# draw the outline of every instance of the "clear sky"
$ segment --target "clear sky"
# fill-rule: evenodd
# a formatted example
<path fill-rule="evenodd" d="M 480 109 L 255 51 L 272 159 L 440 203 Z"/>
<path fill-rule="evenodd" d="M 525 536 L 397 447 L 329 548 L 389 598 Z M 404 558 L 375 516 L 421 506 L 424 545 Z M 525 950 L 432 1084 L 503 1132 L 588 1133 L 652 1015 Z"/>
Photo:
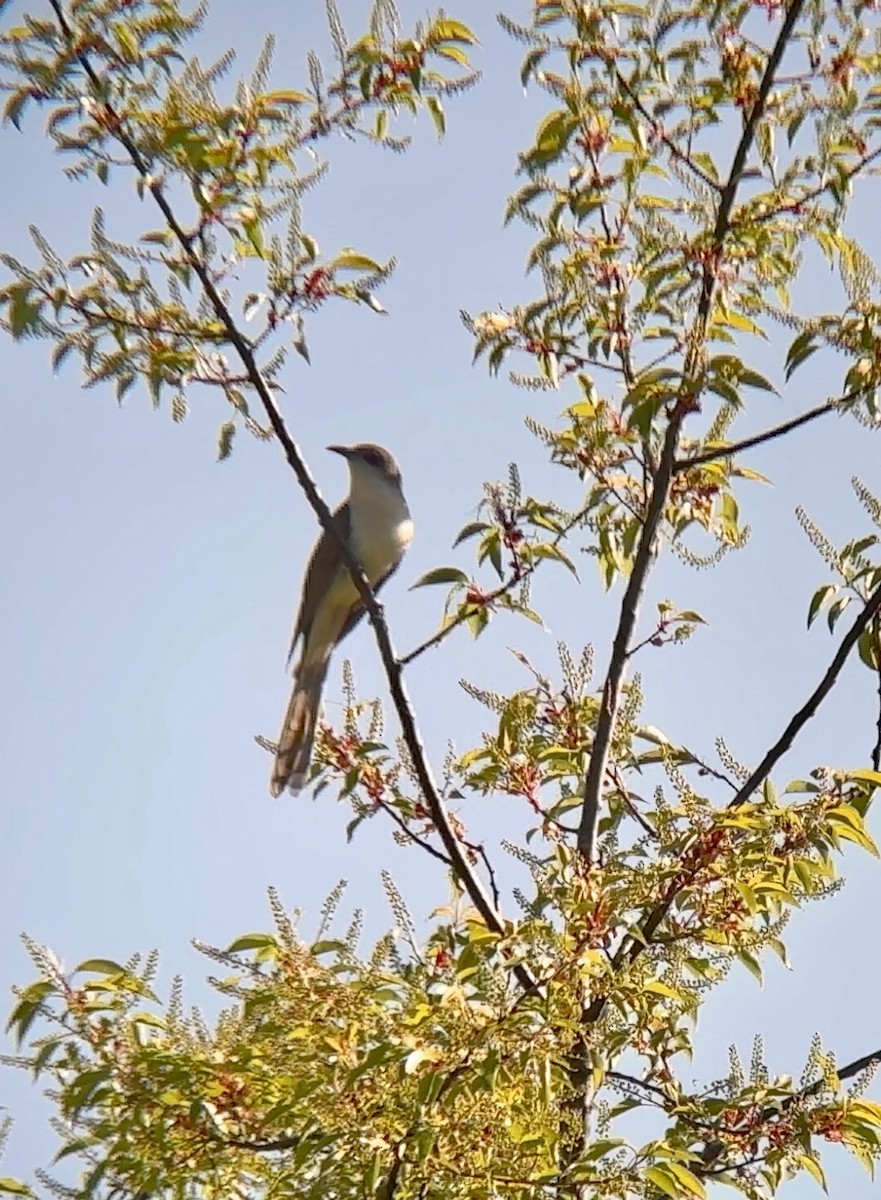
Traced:
<path fill-rule="evenodd" d="M 180 427 L 133 390 L 121 410 L 106 387 L 82 392 L 72 360 L 53 378 L 46 344 L 0 342 L 3 426 L 0 441 L 0 983 L 31 979 L 19 932 L 51 945 L 70 967 L 89 955 L 125 959 L 133 950 L 162 950 L 162 987 L 183 970 L 191 1002 L 205 1001 L 207 966 L 187 944 L 192 936 L 223 946 L 239 933 L 270 926 L 264 891 L 273 882 L 311 929 L 324 896 L 341 876 L 352 880 L 346 905 L 366 905 L 371 935 L 392 924 L 378 880 L 387 863 L 419 920 L 446 897 L 446 886 L 417 850 L 395 849 L 389 829 L 374 820 L 347 846 L 342 832 L 349 813 L 327 792 L 318 800 L 267 797 L 268 760 L 252 735 L 275 736 L 288 691 L 284 665 L 301 568 L 317 527 L 277 447 L 240 435 L 231 461 L 215 464 L 215 435 L 227 413 L 213 391 L 193 391 L 190 418 Z M 427 120 L 406 157 L 334 141 L 330 179 L 304 202 L 304 225 L 327 250 L 349 245 L 378 258 L 395 255 L 401 266 L 382 298 L 388 318 L 341 304 L 326 308 L 307 328 L 313 366 L 294 357 L 284 375 L 286 416 L 331 503 L 345 491 L 345 464 L 322 449 L 329 443 L 373 439 L 389 446 L 400 459 L 418 533 L 411 554 L 384 597 L 396 644 L 407 650 L 434 630 L 441 593 L 406 589 L 424 570 L 444 562 L 470 566 L 469 549 L 449 550 L 457 529 L 474 515 L 483 479 L 504 477 L 509 460 L 519 461 L 527 491 L 578 504 L 572 480 L 548 465 L 521 418 L 552 422 L 572 393 L 529 395 L 470 366 L 471 346 L 457 315 L 531 298 L 537 285 L 524 281 L 525 230 L 501 227 L 518 149 L 527 146 L 546 97 L 524 96 L 517 77 L 521 50 L 497 28 L 490 6 L 464 0 L 449 13 L 471 23 L 480 36 L 481 87 L 448 104 L 448 138 L 439 146 Z M 817 681 L 834 648 L 824 626 L 805 632 L 807 599 L 828 575 L 792 516 L 798 502 L 839 542 L 869 529 L 848 483 L 854 473 L 881 493 L 877 436 L 833 417 L 748 460 L 775 479 L 774 488 L 744 487 L 741 506 L 754 531 L 749 547 L 712 572 L 694 573 L 672 559 L 661 566 L 650 594 L 702 612 L 711 625 L 684 647 L 645 652 L 646 720 L 709 756 L 720 732 L 740 759 L 755 763 Z M 848 853 L 845 892 L 795 917 L 787 934 L 794 972 L 770 960 L 763 990 L 742 971 L 715 993 L 702 1014 L 693 1078 L 707 1082 L 724 1075 L 732 1041 L 748 1061 L 753 1033 L 764 1034 L 770 1070 L 799 1076 L 815 1029 L 843 1063 L 881 1045 L 875 942 L 881 873 L 874 859 Z M 476 740 L 485 714 L 456 685 L 461 676 L 503 690 L 528 683 L 505 647 L 521 647 L 548 673 L 555 671 L 555 639 L 595 643 L 603 670 L 620 591 L 605 596 L 589 559 L 580 590 L 553 566 L 540 573 L 533 595 L 554 636 L 504 618 L 475 646 L 464 631 L 415 663 L 408 678 L 430 752 L 438 766 L 449 738 L 462 750 Z M 92 204 L 106 208 L 109 234 L 123 237 L 159 223 L 122 179 L 110 189 L 66 183 L 33 115 L 22 132 L 0 130 L 5 173 L 0 247 L 33 262 L 27 224 L 34 221 L 63 254 L 86 246 Z M 206 62 L 233 45 L 246 72 L 269 29 L 279 36 L 274 83 L 302 86 L 306 50 L 327 45 L 321 0 L 216 0 L 198 55 Z M 869 672 L 854 665 L 791 755 L 781 782 L 820 764 L 867 766 L 876 713 Z M 18 1118 L 2 1173 L 29 1176 L 54 1147 L 41 1100 L 22 1073 L 2 1072 L 0 1099 Z M 736 431 L 744 434 L 794 414 L 839 389 L 839 368 L 818 358 L 778 397 L 760 395 Z M 382 694 L 382 674 L 367 623 L 346 644 L 364 695 Z M 491 842 L 519 823 L 509 801 L 472 803 L 463 814 Z M 817 310 L 836 303 L 837 289 L 826 268 L 810 258 L 798 301 Z M 863 1170 L 840 1152 L 830 1159 L 832 1195 L 870 1196 Z M 871 184 L 850 226 L 878 257 L 877 185 Z M 764 352 L 763 367 L 781 387 L 785 332 Z M 367 4 L 351 0 L 340 6 L 350 34 L 360 33 Z M 2 20 L 40 11 L 40 0 L 12 0 Z M 793 1200 L 816 1187 L 806 1178 L 785 1189 Z M 332 672 L 327 701 L 339 701 L 338 671 Z"/>

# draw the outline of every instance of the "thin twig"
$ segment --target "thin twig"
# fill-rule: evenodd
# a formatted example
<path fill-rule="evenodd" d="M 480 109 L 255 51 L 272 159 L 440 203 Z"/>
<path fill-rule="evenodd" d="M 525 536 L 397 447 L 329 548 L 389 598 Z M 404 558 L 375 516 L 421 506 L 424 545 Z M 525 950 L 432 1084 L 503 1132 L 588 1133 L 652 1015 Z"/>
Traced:
<path fill-rule="evenodd" d="M 414 832 L 400 814 L 396 812 L 392 805 L 379 797 L 376 802 L 381 809 L 397 824 L 399 828 L 409 841 L 411 841 L 448 867 L 452 866 L 447 856 L 440 851 L 424 838 Z"/>
<path fill-rule="evenodd" d="M 765 212 L 750 216 L 750 224 L 764 223 L 786 214 L 799 215 L 804 206 L 811 204 L 834 186 L 841 189 L 841 185 L 853 179 L 868 165 L 881 156 L 881 146 L 859 157 L 856 163 L 845 171 L 843 175 L 833 174 L 828 181 L 818 185 L 788 205 L 772 208 Z"/>
<path fill-rule="evenodd" d="M 875 771 L 881 770 L 881 664 L 880 662 L 876 672 L 877 676 L 878 715 L 876 722 L 876 741 L 872 753 L 872 764 Z M 873 623 L 873 632 L 875 651 L 876 656 L 881 654 L 881 622 L 877 617 Z"/>
<path fill-rule="evenodd" d="M 705 774 L 725 784 L 732 790 L 736 791 L 738 785 L 727 775 L 715 768 L 711 766 L 702 759 L 698 758 L 691 751 L 684 751 L 690 756 L 690 760 L 681 764 L 685 766 L 692 765 L 698 768 L 698 774 Z"/>
<path fill-rule="evenodd" d="M 767 752 L 759 765 L 742 785 L 729 803 L 729 808 L 734 808 L 745 802 L 767 778 L 775 766 L 791 747 L 795 739 L 834 687 L 849 656 L 862 634 L 881 611 L 881 585 L 870 597 L 854 622 L 845 635 L 824 675 L 806 702 L 794 715 L 778 739 Z"/>
<path fill-rule="evenodd" d="M 624 780 L 616 766 L 612 764 L 609 768 L 609 775 L 630 815 L 643 830 L 650 839 L 656 841 L 660 840 L 658 832 L 641 814 L 631 799 Z"/>
<path fill-rule="evenodd" d="M 718 459 L 733 457 L 737 454 L 776 439 L 822 416 L 837 410 L 842 403 L 841 399 L 827 401 L 797 416 L 755 435 L 738 442 L 712 447 L 695 455 L 676 460 L 673 472 L 679 473 Z"/>
<path fill-rule="evenodd" d="M 835 1072 L 840 1080 L 845 1080 L 856 1076 L 871 1068 L 881 1065 L 881 1048 L 871 1053 L 853 1061 L 841 1068 L 836 1068 Z M 802 1094 L 806 1095 L 815 1094 L 821 1090 L 826 1080 L 822 1079 L 807 1087 Z"/>
<path fill-rule="evenodd" d="M 483 843 L 473 843 L 463 838 L 463 844 L 481 859 L 486 870 L 494 902 L 497 907 L 500 905 L 500 894 L 496 878 L 496 874 Z"/>
<path fill-rule="evenodd" d="M 666 630 L 668 622 L 659 622 L 653 631 L 639 642 L 632 646 L 627 652 L 626 657 L 629 659 L 650 644 L 655 644 L 658 638 L 662 636 Z"/>
<path fill-rule="evenodd" d="M 616 70 L 616 81 L 620 89 L 625 92 L 637 110 L 649 124 L 650 128 L 669 152 L 674 161 L 684 163 L 697 178 L 717 195 L 722 192 L 722 185 L 698 166 L 688 155 L 684 153 L 664 131 L 659 120 L 652 115 L 621 73 Z"/>
<path fill-rule="evenodd" d="M 244 366 L 250 382 L 258 396 L 284 454 L 323 529 L 334 537 L 371 621 L 393 701 L 421 791 L 448 856 L 453 873 L 490 929 L 503 936 L 506 925 L 474 870 L 470 867 L 431 771 L 382 608 L 371 589 L 360 562 L 337 527 L 286 425 L 255 359 L 250 341 L 240 332 L 207 267 L 193 249 L 193 239 L 179 223 L 159 181 L 151 175 L 148 165 L 126 130 L 124 119 L 103 101 L 114 136 L 126 150 L 187 259 Z M 64 38 L 73 46 L 74 36 L 59 0 L 49 0 Z M 104 89 L 86 54 L 76 52 L 84 72 L 99 96 Z M 534 987 L 534 975 L 524 963 L 513 968 L 522 987 Z"/>
<path fill-rule="evenodd" d="M 479 604 L 465 604 L 460 612 L 438 631 L 405 655 L 398 659 L 399 666 L 403 668 L 410 664 L 428 650 L 436 647 L 471 616 L 477 607 L 491 607 L 498 599 L 507 594 L 535 572 L 543 559 L 539 559 L 525 566 L 520 565 L 518 572 L 514 573 L 500 586 L 484 595 Z M 557 534 L 551 545 L 557 546 L 574 528 L 585 520 L 588 511 L 582 508 Z"/>
<path fill-rule="evenodd" d="M 293 1149 L 300 1145 L 303 1139 L 301 1135 L 291 1135 L 267 1141 L 252 1141 L 245 1139 L 227 1139 L 217 1135 L 215 1140 L 227 1147 L 243 1149 L 258 1153 L 269 1153 Z"/>

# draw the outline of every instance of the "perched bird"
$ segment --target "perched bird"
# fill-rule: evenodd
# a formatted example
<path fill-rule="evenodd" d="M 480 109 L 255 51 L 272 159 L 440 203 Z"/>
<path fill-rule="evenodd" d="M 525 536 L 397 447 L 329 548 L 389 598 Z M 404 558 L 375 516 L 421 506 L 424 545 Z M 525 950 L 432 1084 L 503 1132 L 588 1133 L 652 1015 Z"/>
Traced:
<path fill-rule="evenodd" d="M 288 662 L 292 659 L 298 643 L 302 639 L 300 656 L 294 672 L 294 685 L 280 734 L 270 784 L 270 793 L 276 797 L 286 788 L 296 794 L 304 786 L 310 762 L 323 685 L 334 647 L 352 630 L 364 614 L 364 604 L 341 553 L 337 539 L 324 530 L 314 548 L 307 567 Z M 373 591 L 377 592 L 398 567 L 412 539 L 414 527 L 403 492 L 400 469 L 392 455 L 382 447 L 368 442 L 349 447 L 333 445 L 327 449 L 346 457 L 350 471 L 350 489 L 348 497 L 333 514 L 336 525 L 360 563 Z"/>

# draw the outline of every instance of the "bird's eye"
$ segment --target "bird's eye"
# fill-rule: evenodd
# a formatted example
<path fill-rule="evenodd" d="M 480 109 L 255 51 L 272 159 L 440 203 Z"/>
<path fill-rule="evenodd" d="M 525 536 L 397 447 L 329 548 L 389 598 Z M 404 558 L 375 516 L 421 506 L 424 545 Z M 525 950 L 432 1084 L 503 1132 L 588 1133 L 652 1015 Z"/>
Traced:
<path fill-rule="evenodd" d="M 367 463 L 376 466 L 380 466 L 380 456 L 376 450 L 371 449 L 363 452 L 362 456 Z"/>

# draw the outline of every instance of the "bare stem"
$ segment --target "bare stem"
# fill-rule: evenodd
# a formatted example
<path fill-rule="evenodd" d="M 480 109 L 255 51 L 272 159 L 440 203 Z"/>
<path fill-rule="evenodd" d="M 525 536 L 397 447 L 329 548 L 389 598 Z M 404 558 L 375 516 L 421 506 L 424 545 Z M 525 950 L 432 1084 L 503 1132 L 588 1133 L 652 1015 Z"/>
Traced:
<path fill-rule="evenodd" d="M 721 458 L 728 458 L 776 439 L 827 414 L 839 410 L 842 400 L 837 399 L 827 401 L 812 408 L 797 416 L 741 441 L 712 447 L 692 456 L 688 456 L 677 460 L 674 466 L 674 472 L 679 473 Z"/>
<path fill-rule="evenodd" d="M 791 747 L 795 739 L 807 723 L 815 714 L 836 683 L 849 656 L 862 634 L 873 622 L 881 610 L 881 586 L 872 594 L 854 622 L 845 635 L 833 659 L 817 686 L 803 706 L 795 713 L 778 739 L 770 748 L 759 765 L 742 785 L 729 803 L 730 808 L 736 807 L 745 802 L 768 777 L 775 766 Z"/>
<path fill-rule="evenodd" d="M 405 667 L 414 661 L 428 650 L 436 647 L 471 616 L 476 605 L 463 605 L 462 610 L 436 633 L 418 645 L 398 660 L 400 666 Z M 519 584 L 532 575 L 543 560 L 539 559 L 530 564 L 523 565 L 497 588 L 485 594 L 481 602 L 481 606 L 490 607 L 499 599 L 510 592 Z M 581 510 L 573 516 L 557 534 L 552 544 L 556 546 L 578 525 L 585 519 L 586 510 Z"/>

